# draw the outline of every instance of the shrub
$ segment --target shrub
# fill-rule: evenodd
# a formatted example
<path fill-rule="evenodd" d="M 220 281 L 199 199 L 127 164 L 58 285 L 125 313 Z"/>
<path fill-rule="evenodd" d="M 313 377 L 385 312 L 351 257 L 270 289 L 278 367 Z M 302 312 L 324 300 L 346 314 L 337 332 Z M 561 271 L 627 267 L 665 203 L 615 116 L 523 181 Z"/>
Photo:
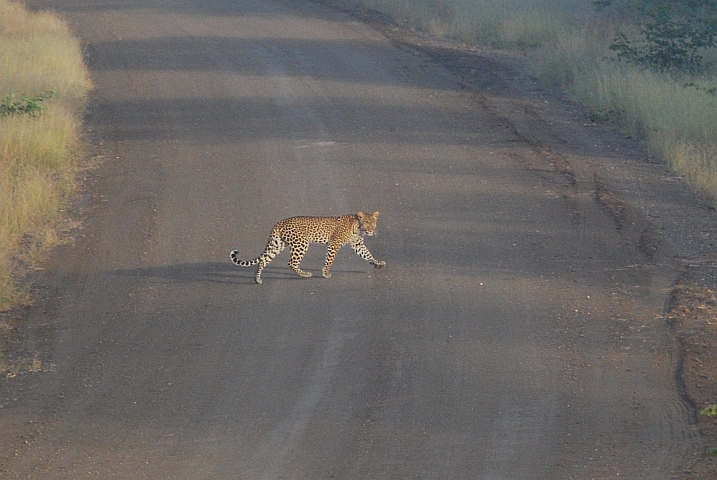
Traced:
<path fill-rule="evenodd" d="M 56 91 L 55 88 L 44 93 L 40 93 L 28 98 L 23 95 L 21 95 L 19 100 L 15 100 L 15 95 L 11 94 L 5 97 L 0 103 L 0 116 L 4 116 L 20 114 L 27 114 L 33 116 L 40 115 L 45 109 L 42 103 L 45 99 L 48 99 L 55 95 Z"/>
<path fill-rule="evenodd" d="M 639 33 L 638 38 L 632 39 L 618 29 L 610 48 L 617 52 L 618 58 L 627 62 L 660 71 L 684 71 L 695 72 L 703 68 L 704 52 L 717 46 L 717 0 L 691 0 L 675 2 L 653 0 L 652 2 L 643 2 L 639 8 L 644 19 L 638 22 Z M 597 2 L 604 8 L 609 2 Z"/>

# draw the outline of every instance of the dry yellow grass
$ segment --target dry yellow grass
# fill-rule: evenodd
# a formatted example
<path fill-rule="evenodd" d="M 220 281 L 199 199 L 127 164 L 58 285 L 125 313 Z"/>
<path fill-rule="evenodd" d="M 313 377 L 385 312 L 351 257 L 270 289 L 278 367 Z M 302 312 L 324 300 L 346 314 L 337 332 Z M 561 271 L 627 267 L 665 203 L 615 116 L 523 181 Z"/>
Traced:
<path fill-rule="evenodd" d="M 54 230 L 62 216 L 62 211 L 72 191 L 81 149 L 81 119 L 87 92 L 92 87 L 80 45 L 64 21 L 55 15 L 47 12 L 31 13 L 20 4 L 7 0 L 0 0 L 0 88 L 0 101 L 12 94 L 17 100 L 23 95 L 32 96 L 55 88 L 57 94 L 42 104 L 46 107 L 42 114 L 33 116 L 24 114 L 0 116 L 0 311 L 27 299 L 27 295 L 17 282 L 19 259 L 27 260 L 40 249 L 51 247 L 57 237 Z"/>
<path fill-rule="evenodd" d="M 639 68 L 619 65 L 612 62 L 596 60 L 593 64 L 576 69 L 569 86 L 575 98 L 588 106 L 601 117 L 617 121 L 630 133 L 643 139 L 650 151 L 670 165 L 675 172 L 683 176 L 694 189 L 717 204 L 717 97 L 704 91 L 717 85 L 716 79 L 705 76 L 696 81 L 704 87 L 700 89 L 685 86 L 689 79 L 654 73 Z"/>

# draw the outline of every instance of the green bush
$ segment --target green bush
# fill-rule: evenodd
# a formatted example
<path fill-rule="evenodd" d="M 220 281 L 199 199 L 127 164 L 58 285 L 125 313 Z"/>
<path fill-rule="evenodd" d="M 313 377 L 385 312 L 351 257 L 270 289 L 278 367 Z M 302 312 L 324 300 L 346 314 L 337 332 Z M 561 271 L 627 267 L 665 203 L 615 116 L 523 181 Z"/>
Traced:
<path fill-rule="evenodd" d="M 26 97 L 22 94 L 19 100 L 15 100 L 15 95 L 11 94 L 5 97 L 0 103 L 0 116 L 4 116 L 22 114 L 27 114 L 33 116 L 40 115 L 45 109 L 44 105 L 42 104 L 44 100 L 51 98 L 57 93 L 54 89 L 43 93 L 40 93 L 32 97 Z"/>
<path fill-rule="evenodd" d="M 696 72 L 703 69 L 704 52 L 717 46 L 717 0 L 690 0 L 675 2 L 654 0 L 643 2 L 637 7 L 638 15 L 642 19 L 638 21 L 639 34 L 636 38 L 632 38 L 618 29 L 610 48 L 617 52 L 618 58 L 627 62 L 660 71 L 681 71 Z M 594 2 L 602 8 L 609 6 L 610 2 Z"/>
<path fill-rule="evenodd" d="M 699 412 L 701 416 L 705 416 L 709 418 L 717 418 L 717 405 L 710 405 Z"/>

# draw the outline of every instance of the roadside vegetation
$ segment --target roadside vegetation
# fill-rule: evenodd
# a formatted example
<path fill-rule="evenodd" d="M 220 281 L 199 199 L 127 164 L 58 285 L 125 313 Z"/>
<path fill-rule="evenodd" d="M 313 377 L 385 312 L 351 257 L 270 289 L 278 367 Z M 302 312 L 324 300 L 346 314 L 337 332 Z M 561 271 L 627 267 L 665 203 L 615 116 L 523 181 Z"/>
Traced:
<path fill-rule="evenodd" d="M 644 141 L 652 154 L 666 162 L 698 191 L 717 205 L 717 76 L 715 44 L 717 37 L 717 0 L 685 0 L 678 2 L 661 0 L 489 0 L 353 0 L 363 5 L 388 14 L 398 22 L 429 34 L 466 43 L 528 52 L 526 73 L 545 83 L 559 87 L 590 109 L 594 120 L 618 123 L 631 135 Z"/>
<path fill-rule="evenodd" d="M 57 228 L 63 216 L 63 210 L 73 190 L 81 153 L 81 121 L 87 92 L 92 86 L 78 40 L 72 35 L 66 23 L 52 13 L 31 13 L 20 4 L 9 0 L 0 0 L 0 312 L 27 300 L 28 294 L 18 281 L 22 275 L 22 266 L 31 265 L 39 253 L 58 242 Z"/>

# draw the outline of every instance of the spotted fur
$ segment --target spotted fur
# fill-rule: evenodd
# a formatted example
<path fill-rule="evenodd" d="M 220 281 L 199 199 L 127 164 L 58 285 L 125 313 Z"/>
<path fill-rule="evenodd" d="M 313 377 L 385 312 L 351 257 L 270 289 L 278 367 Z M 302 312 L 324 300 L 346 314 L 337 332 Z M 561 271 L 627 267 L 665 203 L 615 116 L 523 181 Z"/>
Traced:
<path fill-rule="evenodd" d="M 354 251 L 377 269 L 382 268 L 387 262 L 376 260 L 363 242 L 363 235 L 373 236 L 376 228 L 379 211 L 372 214 L 365 214 L 361 212 L 335 217 L 317 217 L 301 216 L 288 218 L 279 222 L 273 227 L 266 247 L 263 253 L 253 260 L 240 260 L 237 256 L 239 250 L 235 250 L 230 253 L 231 260 L 238 266 L 249 266 L 258 265 L 255 279 L 257 283 L 262 284 L 261 274 L 263 270 L 288 244 L 291 251 L 291 257 L 288 265 L 299 275 L 303 277 L 311 277 L 311 273 L 305 272 L 299 268 L 300 263 L 307 251 L 310 243 L 328 244 L 325 264 L 322 271 L 323 277 L 327 278 L 331 277 L 330 269 L 340 248 L 349 243 Z"/>

